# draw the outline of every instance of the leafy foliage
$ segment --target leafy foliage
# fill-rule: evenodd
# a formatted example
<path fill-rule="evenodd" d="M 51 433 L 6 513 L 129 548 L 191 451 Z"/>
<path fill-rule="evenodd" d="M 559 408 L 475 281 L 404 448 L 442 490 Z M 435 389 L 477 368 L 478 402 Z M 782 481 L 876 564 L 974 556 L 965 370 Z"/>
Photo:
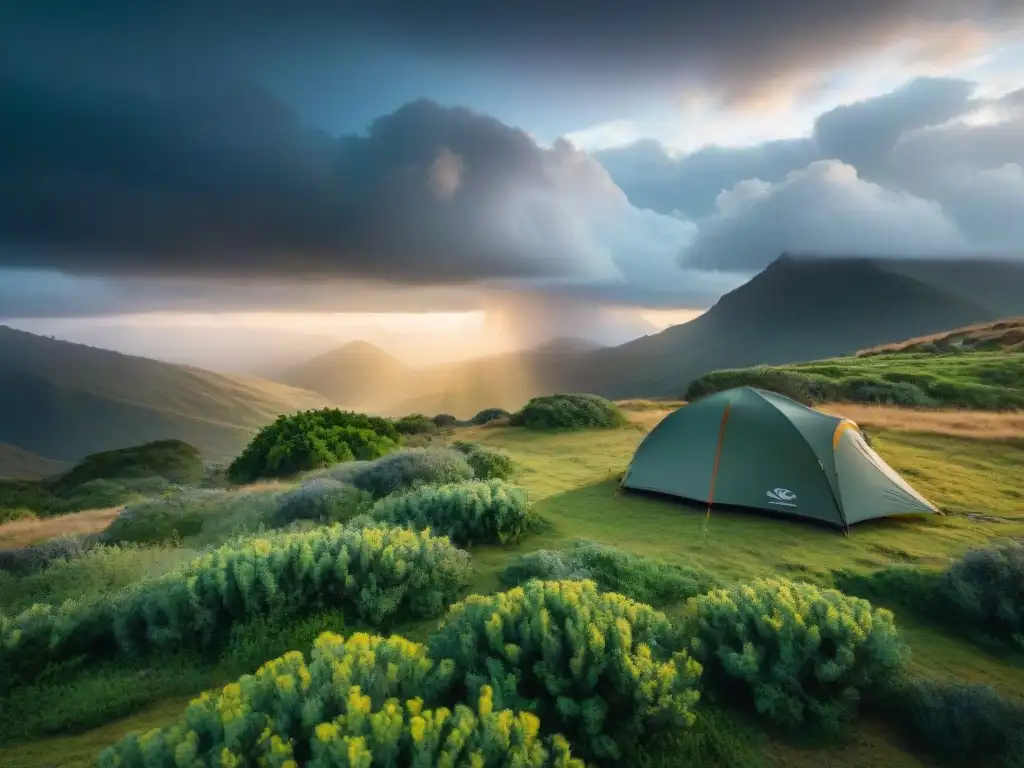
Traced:
<path fill-rule="evenodd" d="M 183 570 L 142 583 L 129 590 L 78 603 L 69 601 L 59 606 L 37 604 L 13 618 L 0 616 L 0 683 L 32 679 L 51 664 L 78 657 L 89 658 L 111 654 L 136 655 L 153 650 L 183 647 L 207 647 L 220 640 L 235 621 L 256 615 L 296 615 L 334 606 L 373 626 L 384 626 L 398 619 L 431 617 L 440 614 L 462 589 L 468 573 L 468 556 L 445 539 L 399 529 L 356 529 L 334 526 L 303 534 L 284 534 L 266 539 L 254 539 L 233 547 L 225 546 L 200 557 Z"/>
<path fill-rule="evenodd" d="M 883 705 L 887 719 L 899 725 L 902 732 L 918 746 L 946 760 L 960 760 L 969 765 L 1002 766 L 1006 768 L 1015 768 L 1024 764 L 1024 702 L 1006 697 L 988 685 L 906 678 L 899 675 L 885 690 Z"/>
<path fill-rule="evenodd" d="M 539 721 L 533 714 L 494 710 L 490 689 L 482 689 L 475 710 L 458 703 L 452 712 L 442 707 L 426 708 L 446 695 L 455 672 L 450 661 L 432 662 L 423 646 L 396 636 L 385 638 L 358 633 L 345 640 L 333 633 L 323 633 L 316 639 L 308 665 L 302 653 L 293 650 L 223 688 L 219 695 L 204 694 L 191 702 L 182 720 L 169 728 L 130 734 L 100 755 L 99 767 L 151 767 L 182 764 L 218 766 L 259 764 L 319 768 L 417 765 L 538 766 L 583 767 L 581 762 L 571 758 L 567 744 L 562 737 L 539 738 Z"/>
<path fill-rule="evenodd" d="M 459 545 L 483 543 L 505 544 L 517 541 L 537 524 L 537 518 L 532 509 L 525 489 L 499 480 L 469 482 L 439 486 L 424 486 L 410 492 L 381 499 L 373 507 L 372 514 L 376 519 L 392 524 L 407 526 L 416 530 L 429 529 L 436 535 L 446 535 Z"/>
<path fill-rule="evenodd" d="M 445 448 L 426 447 L 404 449 L 360 467 L 349 476 L 349 480 L 354 486 L 370 493 L 376 500 L 396 492 L 411 490 L 424 485 L 438 485 L 465 481 L 473 478 L 473 471 L 465 457 L 457 451 Z"/>
<path fill-rule="evenodd" d="M 99 537 L 93 534 L 68 534 L 39 542 L 27 547 L 16 549 L 0 549 L 0 570 L 15 574 L 24 575 L 45 569 L 57 561 L 68 560 L 81 556 L 100 545 Z"/>
<path fill-rule="evenodd" d="M 358 515 L 368 513 L 374 502 L 370 494 L 357 488 L 326 477 L 306 479 L 302 484 L 284 494 L 272 521 L 275 526 L 284 526 L 296 520 L 311 520 L 323 524 L 344 523 Z"/>
<path fill-rule="evenodd" d="M 471 418 L 470 423 L 474 425 L 483 425 L 496 420 L 511 416 L 509 412 L 500 408 L 488 408 L 480 411 Z"/>
<path fill-rule="evenodd" d="M 508 480 L 515 474 L 515 465 L 510 456 L 491 450 L 477 443 L 459 440 L 452 443 L 452 447 L 464 455 L 471 467 L 476 478 L 482 480 L 497 479 Z"/>
<path fill-rule="evenodd" d="M 433 433 L 437 431 L 438 427 L 434 420 L 423 414 L 416 413 L 407 415 L 395 420 L 394 425 L 399 434 L 406 435 L 416 435 Z"/>
<path fill-rule="evenodd" d="M 170 482 L 188 485 L 198 483 L 204 471 L 202 458 L 198 449 L 180 440 L 168 439 L 92 454 L 84 458 L 58 480 L 58 486 L 66 488 L 78 486 L 93 480 L 108 479 L 162 477 Z"/>
<path fill-rule="evenodd" d="M 11 522 L 17 520 L 33 519 L 37 517 L 36 513 L 26 507 L 0 507 L 0 524 Z"/>
<path fill-rule="evenodd" d="M 522 409 L 511 416 L 510 424 L 536 430 L 565 429 L 610 428 L 626 425 L 627 420 L 619 408 L 612 402 L 600 396 L 589 394 L 567 393 L 532 398 Z"/>
<path fill-rule="evenodd" d="M 434 416 L 432 420 L 434 422 L 435 426 L 442 429 L 455 427 L 459 423 L 457 417 L 452 414 L 442 413 Z"/>
<path fill-rule="evenodd" d="M 501 578 L 506 585 L 518 585 L 530 580 L 591 579 L 601 591 L 616 592 L 639 602 L 656 605 L 684 599 L 705 593 L 719 586 L 711 575 L 697 568 L 671 564 L 595 542 L 582 540 L 563 550 L 538 550 L 524 554 L 504 570 Z"/>
<path fill-rule="evenodd" d="M 389 420 L 357 413 L 328 408 L 280 416 L 272 423 L 262 428 L 243 451 L 229 466 L 227 472 L 229 479 L 235 483 L 247 483 L 263 477 L 284 477 L 354 459 L 371 460 L 383 455 L 395 446 L 399 438 L 396 428 Z"/>
<path fill-rule="evenodd" d="M 443 625 L 428 641 L 433 659 L 452 658 L 471 699 L 481 695 L 486 685 L 492 687 L 495 706 L 537 712 L 544 726 L 565 734 L 576 750 L 589 759 L 612 762 L 637 743 L 643 733 L 663 725 L 693 723 L 701 667 L 683 651 L 671 652 L 669 623 L 662 613 L 617 594 L 599 592 L 591 581 L 533 581 L 494 596 L 473 595 L 452 607 Z"/>
<path fill-rule="evenodd" d="M 1008 541 L 982 549 L 973 549 L 951 565 L 936 582 L 935 591 L 936 610 L 952 623 L 967 627 L 973 632 L 1024 648 L 1024 543 Z"/>
<path fill-rule="evenodd" d="M 694 656 L 704 664 L 709 680 L 718 684 L 721 690 L 752 702 L 757 711 L 779 725 L 790 726 L 807 723 L 832 731 L 852 712 L 862 692 L 900 670 L 908 651 L 898 636 L 891 611 L 874 608 L 868 601 L 806 583 L 774 578 L 757 580 L 728 590 L 722 588 L 688 601 L 683 623 Z"/>

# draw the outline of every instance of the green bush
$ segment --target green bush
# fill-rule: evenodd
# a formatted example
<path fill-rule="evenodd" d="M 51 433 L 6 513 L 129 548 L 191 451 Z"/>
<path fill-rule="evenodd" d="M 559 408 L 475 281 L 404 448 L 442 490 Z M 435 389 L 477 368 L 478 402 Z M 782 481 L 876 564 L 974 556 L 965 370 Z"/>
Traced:
<path fill-rule="evenodd" d="M 201 455 L 198 449 L 178 439 L 168 439 L 155 441 L 139 445 L 91 454 L 80 461 L 69 471 L 58 479 L 57 486 L 64 489 L 80 486 L 93 480 L 161 477 L 172 483 L 188 485 L 197 483 L 204 471 Z"/>
<path fill-rule="evenodd" d="M 39 542 L 23 548 L 0 550 L 0 570 L 24 576 L 49 567 L 55 562 L 69 560 L 79 557 L 100 545 L 101 541 L 97 534 L 68 534 Z"/>
<path fill-rule="evenodd" d="M 356 516 L 368 513 L 373 504 L 372 496 L 366 492 L 327 477 L 309 478 L 297 487 L 285 493 L 277 510 L 272 519 L 272 524 L 278 527 L 283 527 L 297 520 L 309 520 L 324 524 L 344 523 Z"/>
<path fill-rule="evenodd" d="M 394 426 L 398 433 L 402 435 L 419 435 L 432 433 L 437 431 L 438 427 L 434 420 L 422 414 L 417 413 L 408 415 L 395 420 Z"/>
<path fill-rule="evenodd" d="M 436 427 L 444 429 L 455 427 L 458 423 L 457 417 L 451 414 L 443 413 L 434 416 L 432 420 Z"/>
<path fill-rule="evenodd" d="M 719 586 L 714 578 L 698 568 L 675 565 L 598 543 L 584 540 L 576 542 L 566 550 L 538 550 L 522 555 L 505 569 L 501 577 L 505 585 L 514 586 L 532 580 L 588 579 L 593 581 L 601 591 L 616 592 L 638 602 L 659 605 L 681 600 L 705 593 Z"/>
<path fill-rule="evenodd" d="M 148 651 L 183 647 L 206 648 L 220 641 L 234 622 L 257 615 L 295 615 L 331 608 L 341 608 L 347 615 L 378 627 L 402 619 L 437 616 L 460 593 L 469 572 L 468 556 L 445 539 L 399 529 L 356 529 L 333 526 L 302 534 L 283 534 L 209 552 L 182 570 L 91 601 L 35 606 L 12 618 L 0 616 L 0 684 L 33 679 L 49 665 L 78 657 L 87 659 L 114 654 L 139 655 Z"/>
<path fill-rule="evenodd" d="M 452 443 L 453 448 L 463 454 L 471 467 L 476 478 L 482 480 L 497 479 L 508 480 L 515 474 L 515 464 L 509 456 L 489 449 L 477 443 L 459 440 Z"/>
<path fill-rule="evenodd" d="M 1024 704 L 1018 699 L 1010 699 L 988 685 L 913 679 L 900 676 L 885 687 L 883 705 L 885 718 L 898 726 L 902 734 L 920 748 L 944 760 L 963 761 L 965 765 L 1009 768 L 1020 768 L 1024 763 Z"/>
<path fill-rule="evenodd" d="M 693 723 L 693 708 L 699 699 L 700 665 L 681 651 L 672 652 L 670 627 L 665 615 L 620 595 L 599 592 L 591 581 L 535 581 L 493 596 L 473 595 L 452 607 L 444 623 L 428 642 L 433 659 L 452 658 L 470 699 L 476 699 L 487 684 L 492 688 L 495 706 L 535 712 L 544 727 L 566 734 L 575 749 L 589 760 L 614 761 L 631 752 L 644 733 L 666 726 Z"/>
<path fill-rule="evenodd" d="M 532 398 L 522 409 L 511 416 L 510 424 L 536 430 L 563 429 L 608 428 L 623 426 L 628 422 L 621 410 L 612 402 L 596 395 L 569 393 Z"/>
<path fill-rule="evenodd" d="M 204 694 L 192 701 L 181 720 L 170 728 L 131 733 L 99 756 L 99 767 L 147 768 L 182 764 L 232 766 L 248 765 L 305 766 L 327 768 L 338 766 L 494 766 L 583 768 L 582 762 L 572 759 L 564 737 L 539 738 L 539 721 L 534 714 L 495 710 L 489 688 L 482 690 L 474 709 L 458 703 L 452 711 L 432 703 L 446 697 L 454 671 L 449 661 L 431 662 L 423 646 L 396 636 L 385 638 L 358 633 L 345 640 L 331 632 L 318 636 L 308 663 L 301 652 L 293 651 L 264 664 L 258 671 L 224 687 L 218 695 Z"/>
<path fill-rule="evenodd" d="M 425 447 L 404 449 L 362 466 L 351 474 L 348 479 L 355 487 L 368 492 L 377 500 L 390 494 L 414 489 L 424 485 L 439 485 L 470 480 L 474 477 L 472 469 L 464 456 L 457 451 L 446 448 Z"/>
<path fill-rule="evenodd" d="M 532 509 L 525 489 L 499 480 L 469 482 L 436 486 L 425 486 L 404 494 L 386 497 L 375 504 L 371 513 L 374 518 L 386 523 L 410 527 L 415 530 L 430 529 L 434 535 L 445 535 L 460 546 L 484 543 L 503 544 L 515 542 L 537 525 L 537 518 Z"/>
<path fill-rule="evenodd" d="M 36 513 L 25 507 L 0 507 L 0 524 L 11 522 L 17 520 L 33 519 L 37 517 Z"/>
<path fill-rule="evenodd" d="M 813 725 L 832 732 L 853 712 L 861 694 L 901 669 L 908 652 L 897 632 L 891 611 L 874 607 L 865 600 L 805 583 L 772 577 L 729 589 L 720 589 L 689 600 L 682 623 L 694 657 L 704 664 L 707 678 L 723 692 L 752 703 L 759 713 L 782 726 Z"/>
<path fill-rule="evenodd" d="M 350 460 L 372 460 L 385 454 L 395 446 L 399 438 L 395 426 L 387 419 L 327 408 L 280 416 L 272 423 L 262 428 L 243 451 L 228 467 L 227 474 L 232 483 L 247 483 L 263 477 L 284 477 Z"/>
<path fill-rule="evenodd" d="M 935 583 L 934 611 L 943 620 L 969 629 L 970 633 L 1024 649 L 1024 543 L 1008 541 L 980 549 L 972 549 L 949 567 Z"/>
<path fill-rule="evenodd" d="M 474 425 L 483 425 L 499 419 L 505 418 L 510 416 L 509 412 L 500 408 L 488 408 L 479 412 L 470 419 L 470 423 Z"/>

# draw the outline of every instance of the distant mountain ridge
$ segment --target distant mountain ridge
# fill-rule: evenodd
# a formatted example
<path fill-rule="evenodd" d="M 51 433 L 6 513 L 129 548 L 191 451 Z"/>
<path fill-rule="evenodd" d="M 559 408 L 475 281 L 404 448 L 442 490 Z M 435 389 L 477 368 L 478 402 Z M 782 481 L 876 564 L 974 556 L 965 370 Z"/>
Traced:
<path fill-rule="evenodd" d="M 37 455 L 62 461 L 74 461 L 90 453 L 167 438 L 178 438 L 198 447 L 209 458 L 221 460 L 234 455 L 246 442 L 251 432 L 282 413 L 329 405 L 325 397 L 284 384 L 242 376 L 222 374 L 43 337 L 0 325 L 0 440 Z"/>
<path fill-rule="evenodd" d="M 68 468 L 68 464 L 33 454 L 19 447 L 5 443 L 0 443 L 0 478 L 16 478 L 37 479 L 61 473 Z"/>
<path fill-rule="evenodd" d="M 353 410 L 371 411 L 380 407 L 381 403 L 401 398 L 404 388 L 409 386 L 409 380 L 415 369 L 373 344 L 363 341 L 355 341 L 329 351 L 299 365 L 289 367 L 280 374 L 279 379 L 293 386 L 319 393 L 337 405 Z"/>
<path fill-rule="evenodd" d="M 617 346 L 600 348 L 553 342 L 526 352 L 494 356 L 413 371 L 414 388 L 383 410 L 391 414 L 449 412 L 466 417 L 485 407 L 516 408 L 531 396 L 559 391 L 587 391 L 613 398 L 682 396 L 691 380 L 713 370 L 763 364 L 794 363 L 853 353 L 865 348 L 1004 317 L 1018 294 L 1024 304 L 1024 263 L 992 262 L 999 271 L 995 278 L 983 274 L 970 276 L 970 265 L 955 261 L 885 260 L 854 257 L 820 257 L 784 254 L 745 284 L 722 296 L 708 311 L 693 320 Z M 1001 285 L 994 301 L 970 293 L 997 282 Z"/>

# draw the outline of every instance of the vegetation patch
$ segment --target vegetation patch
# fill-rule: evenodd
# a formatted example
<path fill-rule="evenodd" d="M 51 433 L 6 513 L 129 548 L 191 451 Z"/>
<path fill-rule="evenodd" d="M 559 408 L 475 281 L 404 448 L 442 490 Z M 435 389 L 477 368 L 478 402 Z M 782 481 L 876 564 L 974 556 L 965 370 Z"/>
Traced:
<path fill-rule="evenodd" d="M 688 601 L 681 631 L 688 636 L 691 652 L 705 667 L 707 678 L 725 694 L 753 704 L 757 712 L 784 728 L 808 724 L 833 733 L 853 714 L 860 696 L 901 669 L 908 653 L 899 636 L 890 611 L 872 606 L 868 601 L 806 583 L 776 578 L 761 579 L 730 589 L 719 589 Z"/>
<path fill-rule="evenodd" d="M 391 524 L 410 527 L 416 530 L 429 529 L 435 535 L 447 536 L 460 546 L 485 543 L 504 544 L 515 542 L 537 525 L 538 519 L 532 509 L 525 489 L 498 480 L 421 487 L 411 492 L 382 499 L 374 505 L 371 515 L 376 519 Z"/>
<path fill-rule="evenodd" d="M 1024 762 L 1024 702 L 1004 696 L 989 685 L 898 677 L 886 687 L 882 702 L 886 719 L 898 726 L 902 734 L 916 746 L 945 761 L 954 761 L 973 766 L 982 765 L 1003 768 L 1019 768 Z"/>
<path fill-rule="evenodd" d="M 99 537 L 94 534 L 71 534 L 42 541 L 27 547 L 12 549 L 0 549 L 0 570 L 19 575 L 25 575 L 47 568 L 56 562 L 74 559 L 92 550 L 101 544 Z"/>
<path fill-rule="evenodd" d="M 351 460 L 372 460 L 385 454 L 397 445 L 399 434 L 394 424 L 389 420 L 357 413 L 328 408 L 280 416 L 272 423 L 262 428 L 243 451 L 228 467 L 227 474 L 232 483 L 249 483 L 261 478 L 285 477 Z"/>
<path fill-rule="evenodd" d="M 685 398 L 691 400 L 738 386 L 751 386 L 776 392 L 808 405 L 836 402 L 852 402 L 926 408 L 944 407 L 996 411 L 1024 409 L 1024 353 L 979 352 L 957 354 L 932 354 L 920 352 L 900 352 L 840 358 L 799 364 L 718 370 L 693 379 L 686 391 Z"/>
<path fill-rule="evenodd" d="M 400 529 L 355 529 L 333 526 L 302 534 L 285 534 L 211 551 L 180 571 L 90 601 L 38 604 L 12 618 L 0 617 L 0 688 L 19 681 L 31 681 L 50 665 L 74 659 L 91 659 L 107 655 L 138 655 L 155 650 L 208 647 L 222 639 L 234 622 L 256 615 L 289 616 L 336 607 L 372 626 L 385 626 L 397 620 L 438 616 L 457 596 L 468 579 L 468 556 L 445 539 Z"/>
<path fill-rule="evenodd" d="M 394 421 L 394 426 L 398 433 L 402 435 L 420 435 L 431 434 L 437 432 L 440 426 L 431 418 L 421 413 L 415 413 L 404 416 Z"/>
<path fill-rule="evenodd" d="M 295 650 L 264 664 L 253 675 L 245 675 L 215 695 L 204 694 L 192 702 L 177 725 L 144 733 L 131 733 L 99 756 L 100 768 L 182 764 L 250 765 L 299 765 L 321 768 L 339 766 L 402 765 L 559 766 L 565 768 L 584 768 L 581 761 L 572 759 L 564 737 L 542 738 L 536 715 L 496 710 L 490 688 L 483 687 L 473 709 L 459 702 L 453 711 L 435 704 L 447 698 L 455 672 L 451 661 L 434 662 L 427 656 L 426 647 L 395 636 L 386 639 L 357 632 L 346 640 L 331 632 L 319 635 L 308 660 Z"/>
<path fill-rule="evenodd" d="M 522 555 L 503 571 L 501 578 L 506 585 L 516 586 L 533 579 L 547 580 L 586 579 L 594 581 L 600 591 L 616 592 L 636 601 L 657 606 L 679 601 L 702 594 L 720 586 L 716 579 L 702 569 L 672 564 L 596 542 L 581 540 L 562 550 L 538 550 Z"/>
<path fill-rule="evenodd" d="M 376 500 L 393 493 L 407 491 L 426 485 L 440 485 L 471 480 L 474 476 L 473 470 L 464 455 L 450 448 L 423 447 L 403 449 L 355 469 L 347 478 L 352 485 L 371 494 Z"/>
<path fill-rule="evenodd" d="M 316 477 L 305 480 L 298 486 L 283 494 L 271 521 L 275 527 L 282 527 L 299 520 L 307 520 L 322 524 L 344 523 L 359 515 L 368 513 L 373 504 L 373 497 L 367 492 L 328 477 Z"/>
<path fill-rule="evenodd" d="M 476 478 L 482 480 L 500 479 L 505 480 L 509 479 L 515 474 L 516 468 L 511 457 L 477 443 L 466 441 L 458 440 L 453 442 L 451 447 L 463 454 L 470 465 Z"/>
<path fill-rule="evenodd" d="M 471 425 L 481 426 L 500 419 L 508 418 L 511 414 L 507 411 L 501 408 L 487 408 L 476 413 L 470 420 Z"/>
<path fill-rule="evenodd" d="M 698 684 L 702 667 L 682 651 L 672 652 L 670 627 L 666 617 L 649 606 L 636 603 L 620 595 L 600 592 L 591 581 L 534 581 L 492 596 L 473 595 L 452 607 L 442 627 L 428 640 L 432 658 L 453 660 L 469 700 L 477 700 L 490 685 L 495 706 L 531 711 L 539 715 L 543 727 L 565 734 L 575 750 L 586 759 L 605 763 L 620 760 L 638 745 L 643 734 L 667 726 L 686 726 L 694 721 L 693 709 L 700 697 Z"/>
<path fill-rule="evenodd" d="M 520 411 L 513 414 L 510 419 L 511 426 L 520 426 L 536 430 L 610 428 L 624 426 L 629 421 L 615 403 L 597 395 L 587 394 L 567 393 L 532 398 Z"/>
<path fill-rule="evenodd" d="M 57 486 L 67 488 L 78 486 L 93 480 L 106 479 L 134 479 L 154 477 L 161 477 L 174 484 L 194 485 L 199 483 L 204 473 L 204 466 L 199 449 L 180 440 L 171 439 L 155 441 L 125 448 L 95 453 L 85 457 L 70 470 L 59 478 Z"/>

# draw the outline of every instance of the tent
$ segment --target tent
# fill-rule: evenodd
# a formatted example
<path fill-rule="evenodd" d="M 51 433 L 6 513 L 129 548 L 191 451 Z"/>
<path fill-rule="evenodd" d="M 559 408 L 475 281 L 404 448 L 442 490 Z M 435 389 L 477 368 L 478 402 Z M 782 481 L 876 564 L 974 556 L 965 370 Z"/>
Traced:
<path fill-rule="evenodd" d="M 738 387 L 701 398 L 669 414 L 649 432 L 637 449 L 622 481 L 622 487 L 668 494 L 700 502 L 762 509 L 826 522 L 844 528 L 867 519 L 906 514 L 934 513 L 939 511 L 891 468 L 866 442 L 858 426 L 850 420 L 822 413 L 781 395 L 750 387 Z"/>

